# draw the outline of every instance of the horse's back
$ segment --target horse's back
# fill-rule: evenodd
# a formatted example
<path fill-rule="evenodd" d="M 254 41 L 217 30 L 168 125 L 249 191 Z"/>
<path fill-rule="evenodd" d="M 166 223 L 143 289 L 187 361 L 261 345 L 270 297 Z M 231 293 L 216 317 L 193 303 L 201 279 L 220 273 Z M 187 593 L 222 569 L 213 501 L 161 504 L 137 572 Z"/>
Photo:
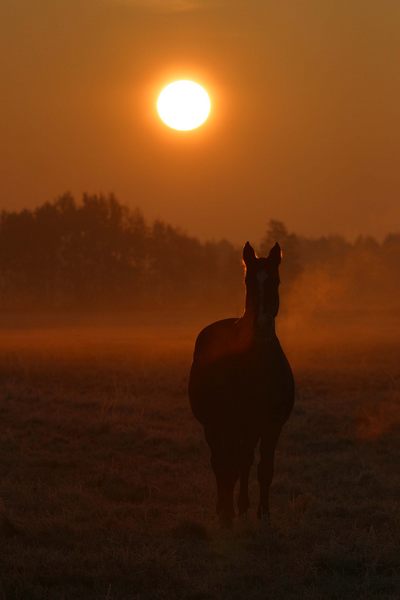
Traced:
<path fill-rule="evenodd" d="M 235 327 L 238 320 L 234 318 L 229 318 L 217 321 L 207 326 L 201 330 L 196 339 L 193 360 L 193 364 L 205 366 L 227 355 L 232 344 L 235 334 Z"/>
<path fill-rule="evenodd" d="M 192 365 L 189 380 L 189 396 L 192 410 L 196 418 L 204 424 L 205 420 L 217 419 L 226 415 L 226 411 L 231 409 L 230 403 L 233 372 L 233 365 L 237 352 L 238 340 L 237 319 L 231 318 L 214 322 L 201 330 L 196 340 Z"/>

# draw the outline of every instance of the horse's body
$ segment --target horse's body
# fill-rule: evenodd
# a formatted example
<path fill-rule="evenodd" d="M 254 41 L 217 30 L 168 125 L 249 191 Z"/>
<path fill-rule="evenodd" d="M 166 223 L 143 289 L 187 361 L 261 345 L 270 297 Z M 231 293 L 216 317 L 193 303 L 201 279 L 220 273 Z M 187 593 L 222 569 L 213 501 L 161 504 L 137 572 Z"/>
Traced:
<path fill-rule="evenodd" d="M 240 489 L 238 501 L 239 514 L 244 514 L 249 507 L 248 490 L 248 476 L 254 457 L 254 450 L 260 441 L 260 460 L 258 468 L 260 491 L 259 518 L 269 519 L 269 487 L 272 479 L 274 452 L 282 427 L 288 418 L 294 402 L 294 384 L 291 369 L 275 333 L 274 321 L 279 305 L 278 288 L 279 282 L 278 267 L 280 260 L 280 248 L 276 244 L 267 259 L 257 259 L 250 245 L 246 244 L 244 251 L 244 260 L 247 268 L 246 281 L 247 292 L 245 314 L 239 319 L 226 319 L 213 323 L 201 331 L 196 341 L 189 383 L 189 395 L 193 413 L 203 426 L 211 452 L 211 463 L 216 477 L 218 494 L 217 511 L 223 524 L 230 524 L 234 515 L 233 494 L 236 482 L 240 477 Z"/>

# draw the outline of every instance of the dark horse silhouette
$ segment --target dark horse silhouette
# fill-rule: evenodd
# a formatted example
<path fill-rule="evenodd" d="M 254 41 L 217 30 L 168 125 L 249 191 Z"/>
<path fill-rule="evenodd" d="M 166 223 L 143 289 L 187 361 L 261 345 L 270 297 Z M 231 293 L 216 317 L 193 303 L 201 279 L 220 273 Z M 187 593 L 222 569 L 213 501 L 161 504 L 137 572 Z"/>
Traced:
<path fill-rule="evenodd" d="M 241 319 L 231 318 L 218 321 L 204 328 L 197 337 L 189 382 L 189 398 L 194 415 L 204 427 L 205 436 L 211 451 L 211 463 L 217 482 L 217 512 L 222 525 L 230 526 L 235 513 L 233 499 L 235 484 L 240 477 L 240 489 L 238 499 L 239 515 L 245 514 L 249 508 L 248 485 L 249 474 L 254 458 L 254 450 L 260 442 L 260 461 L 258 467 L 258 478 L 260 490 L 258 517 L 269 522 L 269 490 L 273 475 L 274 453 L 282 427 L 289 417 L 294 401 L 294 383 L 292 371 L 275 332 L 275 320 L 279 307 L 279 265 L 281 261 L 281 250 L 278 243 L 272 248 L 267 258 L 258 258 L 248 241 L 243 248 L 243 258 L 246 269 L 246 298 L 245 311 Z"/>

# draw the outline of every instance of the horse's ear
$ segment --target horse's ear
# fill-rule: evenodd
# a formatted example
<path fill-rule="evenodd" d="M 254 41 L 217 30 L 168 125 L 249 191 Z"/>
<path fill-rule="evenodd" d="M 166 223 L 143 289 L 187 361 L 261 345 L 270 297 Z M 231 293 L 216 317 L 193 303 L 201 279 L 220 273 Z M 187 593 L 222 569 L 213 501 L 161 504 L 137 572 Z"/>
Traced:
<path fill-rule="evenodd" d="M 277 242 L 275 244 L 270 251 L 268 258 L 271 262 L 277 266 L 281 263 L 282 253 L 280 246 Z"/>
<path fill-rule="evenodd" d="M 255 251 L 248 241 L 247 241 L 243 249 L 243 260 L 247 268 L 256 258 Z"/>

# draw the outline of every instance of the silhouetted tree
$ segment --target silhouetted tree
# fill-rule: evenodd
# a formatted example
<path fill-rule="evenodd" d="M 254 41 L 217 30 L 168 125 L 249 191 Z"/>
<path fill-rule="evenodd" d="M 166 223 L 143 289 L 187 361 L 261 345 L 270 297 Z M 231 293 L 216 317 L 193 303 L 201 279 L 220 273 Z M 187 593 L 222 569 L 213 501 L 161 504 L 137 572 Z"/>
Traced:
<path fill-rule="evenodd" d="M 113 195 L 84 194 L 78 203 L 70 193 L 65 193 L 53 202 L 47 202 L 33 210 L 3 211 L 0 215 L 0 303 L 3 309 L 67 308 L 74 307 L 89 309 L 119 307 L 132 308 L 143 307 L 159 309 L 165 306 L 180 307 L 196 304 L 203 307 L 222 304 L 239 313 L 243 292 L 240 248 L 225 240 L 202 242 L 159 220 L 149 225 L 140 211 L 121 205 Z M 316 280 L 316 275 L 321 273 L 319 293 L 327 295 L 332 287 L 328 281 L 340 281 L 345 288 L 347 298 L 364 302 L 368 299 L 378 304 L 389 299 L 395 305 L 399 289 L 400 234 L 389 234 L 381 244 L 372 237 L 359 237 L 353 244 L 338 236 L 308 238 L 289 232 L 282 222 L 271 220 L 260 246 L 260 253 L 264 255 L 277 240 L 283 248 L 284 258 L 282 263 L 283 299 L 290 289 L 303 283 L 312 294 L 312 289 L 307 282 Z"/>

